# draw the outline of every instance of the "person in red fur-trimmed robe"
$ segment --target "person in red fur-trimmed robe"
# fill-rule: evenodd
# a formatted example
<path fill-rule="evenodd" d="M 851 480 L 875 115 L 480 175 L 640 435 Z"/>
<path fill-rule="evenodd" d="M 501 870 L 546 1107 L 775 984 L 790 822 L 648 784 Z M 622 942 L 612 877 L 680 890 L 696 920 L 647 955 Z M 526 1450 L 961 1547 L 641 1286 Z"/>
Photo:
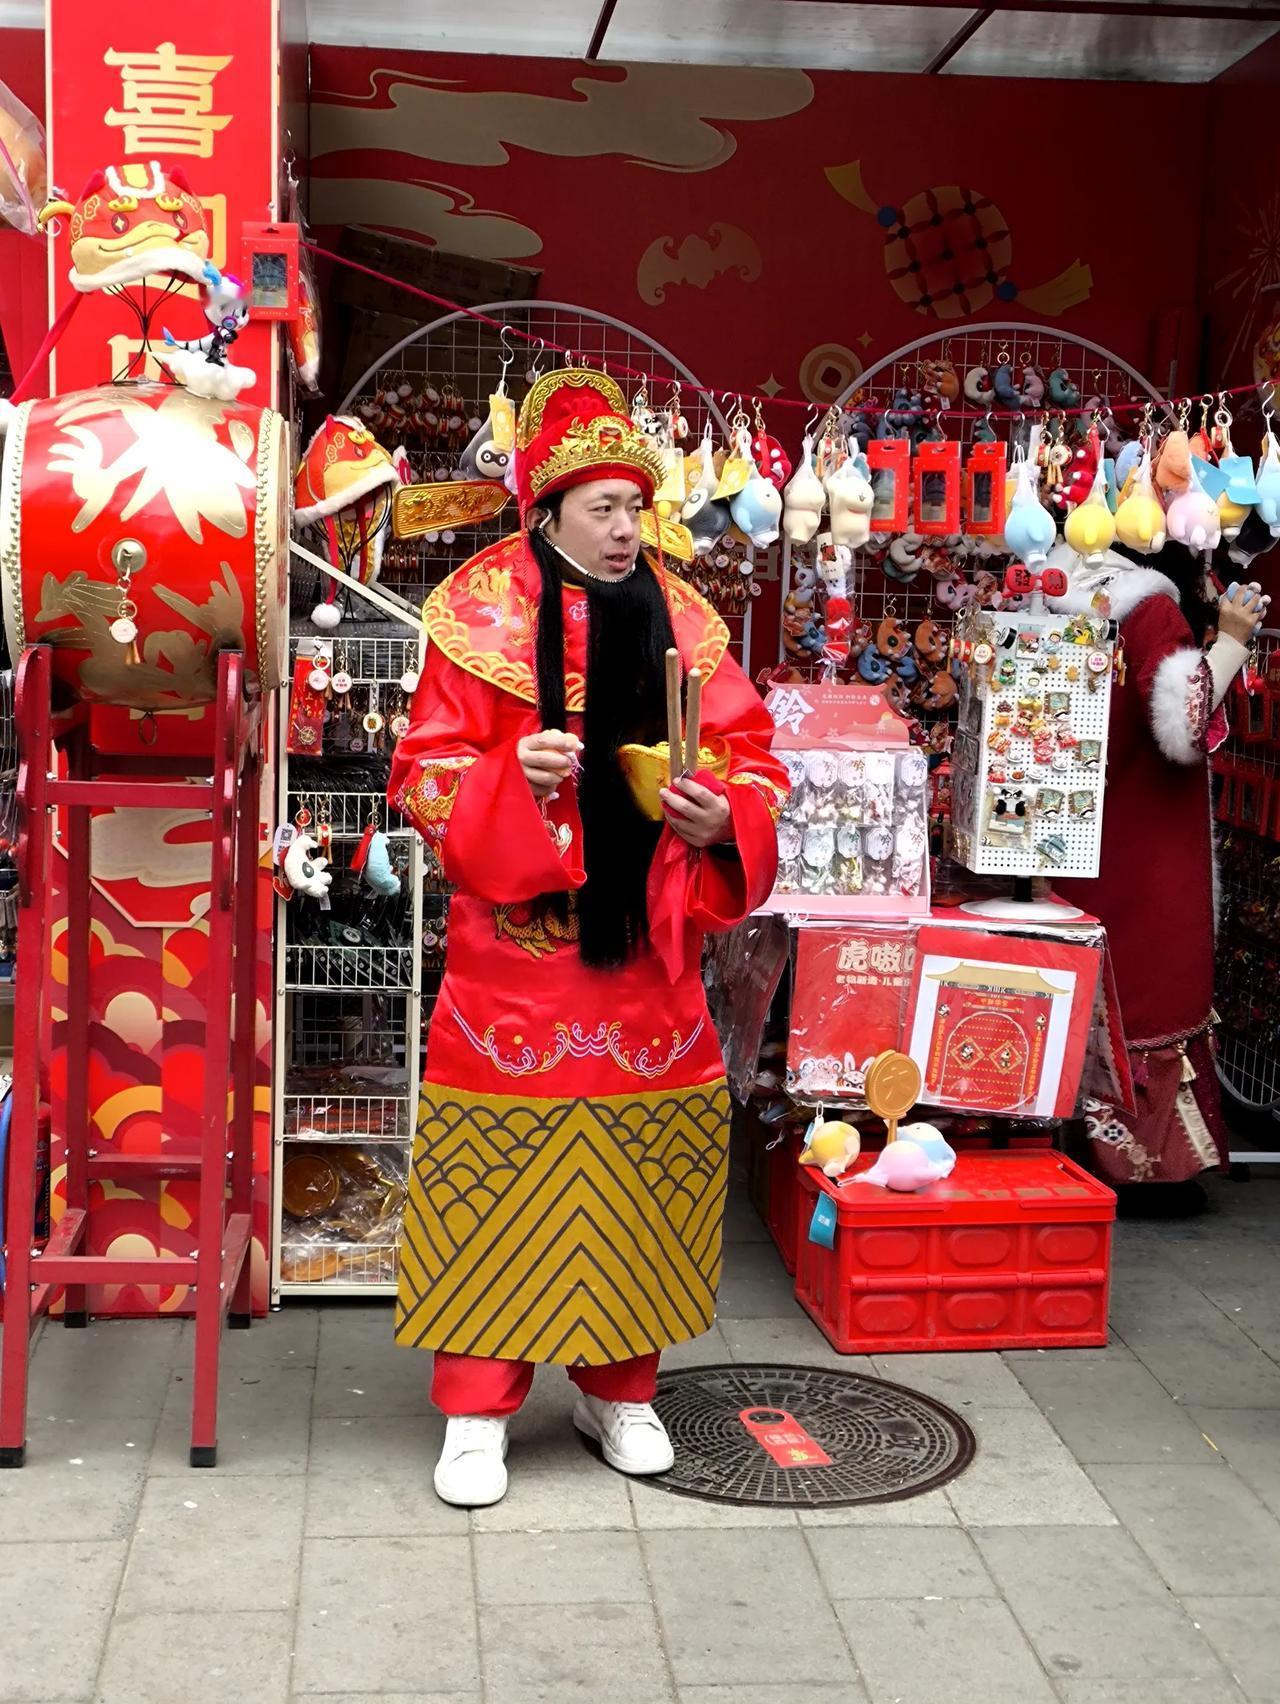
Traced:
<path fill-rule="evenodd" d="M 620 1472 L 652 1475 L 671 1467 L 672 1446 L 652 1406 L 661 1351 L 705 1332 L 714 1318 L 727 1164 L 729 1094 L 701 980 L 702 936 L 738 923 L 768 896 L 776 869 L 776 820 L 788 789 L 785 769 L 770 756 L 773 725 L 756 691 L 730 654 L 725 623 L 685 584 L 639 553 L 641 521 L 663 467 L 657 450 L 626 416 L 623 394 L 605 375 L 569 369 L 539 379 L 523 403 L 515 441 L 523 531 L 482 551 L 434 592 L 424 609 L 429 655 L 390 777 L 389 799 L 423 834 L 453 886 L 445 978 L 433 1013 L 401 1241 L 396 1341 L 435 1353 L 432 1398 L 449 1419 L 434 1486 L 447 1503 L 483 1507 L 504 1495 L 507 1419 L 521 1406 L 538 1363 L 562 1365 L 577 1388 L 573 1420 Z M 664 788 L 647 816 L 623 748 L 660 744 L 666 731 L 666 658 L 671 649 L 703 678 L 699 771 Z"/>
<path fill-rule="evenodd" d="M 1185 547 L 1171 542 L 1146 564 L 1111 551 L 1100 568 L 1087 568 L 1064 546 L 1049 559 L 1071 573 L 1071 590 L 1051 606 L 1062 613 L 1094 610 L 1100 594 L 1118 623 L 1128 675 L 1112 684 L 1107 785 L 1099 878 L 1054 883 L 1061 894 L 1099 917 L 1107 930 L 1135 1086 L 1136 1118 L 1106 1106 L 1091 1109 L 1087 1127 L 1096 1170 L 1121 1192 L 1122 1205 L 1136 1212 L 1186 1212 L 1204 1205 L 1197 1174 L 1225 1163 L 1227 1146 L 1211 1042 L 1214 971 L 1214 879 L 1209 757 L 1228 732 L 1221 701 L 1247 659 L 1249 643 L 1267 608 L 1256 585 L 1239 587 L 1218 604 L 1216 638 L 1207 651 L 1202 647 L 1208 617 L 1202 564 Z"/>

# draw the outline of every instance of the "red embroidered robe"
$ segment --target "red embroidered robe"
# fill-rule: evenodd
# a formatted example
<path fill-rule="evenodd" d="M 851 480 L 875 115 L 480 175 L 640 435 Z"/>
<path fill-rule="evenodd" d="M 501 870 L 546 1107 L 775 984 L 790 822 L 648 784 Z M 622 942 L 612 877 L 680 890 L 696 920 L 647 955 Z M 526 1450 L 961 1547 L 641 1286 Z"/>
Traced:
<path fill-rule="evenodd" d="M 666 830 L 656 856 L 649 911 L 667 914 L 663 957 L 648 949 L 617 971 L 583 967 L 574 930 L 535 904 L 539 895 L 582 886 L 582 833 L 572 784 L 543 813 L 515 757 L 518 739 L 538 729 L 533 640 L 541 578 L 521 537 L 492 546 L 452 576 L 430 599 L 423 616 L 431 643 L 409 730 L 396 750 L 388 797 L 428 839 L 457 891 L 451 903 L 446 971 L 429 1030 L 424 1087 L 403 1231 L 396 1333 L 401 1344 L 495 1358 L 593 1365 L 622 1360 L 694 1337 L 711 1325 L 719 1273 L 729 1107 L 720 1052 L 699 976 L 702 932 L 732 927 L 768 896 L 776 864 L 775 820 L 787 790 L 785 770 L 768 755 L 773 726 L 756 692 L 727 651 L 727 630 L 709 606 L 674 576 L 663 579 L 684 666 L 703 670 L 703 742 L 727 747 L 735 851 L 697 853 Z M 563 589 L 568 729 L 582 735 L 587 627 L 586 595 L 568 585 Z"/>

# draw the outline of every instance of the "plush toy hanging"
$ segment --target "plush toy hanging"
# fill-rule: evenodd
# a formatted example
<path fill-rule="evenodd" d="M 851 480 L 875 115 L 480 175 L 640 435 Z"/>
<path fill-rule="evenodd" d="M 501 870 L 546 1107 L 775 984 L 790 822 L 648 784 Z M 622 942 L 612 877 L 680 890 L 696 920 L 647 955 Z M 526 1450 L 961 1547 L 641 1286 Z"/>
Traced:
<path fill-rule="evenodd" d="M 323 899 L 327 896 L 333 879 L 327 860 L 323 855 L 320 841 L 306 831 L 298 831 L 290 841 L 283 859 L 284 878 L 289 888 L 310 898 Z"/>
<path fill-rule="evenodd" d="M 1106 480 L 1097 431 L 1091 427 L 1088 448 L 1088 460 L 1094 471 L 1088 492 L 1071 511 L 1064 524 L 1064 536 L 1068 544 L 1090 564 L 1101 563 L 1116 536 L 1116 521 L 1106 501 Z"/>
<path fill-rule="evenodd" d="M 712 550 L 728 529 L 732 519 L 728 501 L 716 497 L 717 480 L 711 427 L 709 422 L 704 430 L 700 448 L 695 458 L 690 482 L 690 472 L 686 471 L 686 482 L 689 493 L 680 514 L 680 520 L 690 533 L 695 554 L 702 556 Z"/>
<path fill-rule="evenodd" d="M 870 537 L 872 512 L 875 500 L 869 468 L 863 455 L 860 451 L 856 456 L 849 455 L 827 476 L 826 493 L 830 508 L 832 538 L 834 543 L 844 545 L 851 549 L 864 549 Z"/>
<path fill-rule="evenodd" d="M 748 472 L 746 480 L 739 491 L 731 498 L 730 507 L 733 522 L 755 547 L 765 549 L 777 539 L 783 506 L 782 496 L 776 485 L 763 476 L 756 464 L 751 444 L 744 428 L 737 436 L 737 452 L 747 464 Z"/>
<path fill-rule="evenodd" d="M 825 491 L 814 470 L 813 435 L 805 434 L 800 462 L 784 491 L 783 529 L 792 544 L 806 544 L 812 541 L 819 529 L 826 500 Z"/>
<path fill-rule="evenodd" d="M 1126 482 L 1115 514 L 1116 534 L 1121 543 L 1142 553 L 1155 553 L 1162 549 L 1165 542 L 1165 516 L 1154 489 L 1149 448 L 1144 440 L 1136 466 Z"/>
<path fill-rule="evenodd" d="M 1273 538 L 1280 538 L 1280 458 L 1272 416 L 1267 412 L 1268 427 L 1256 482 L 1258 496 L 1256 505 L 1258 514 L 1268 527 Z"/>
<path fill-rule="evenodd" d="M 1216 548 L 1221 539 L 1221 525 L 1217 503 L 1205 490 L 1196 471 L 1194 460 L 1190 460 L 1188 487 L 1169 501 L 1166 511 L 1166 523 L 1169 536 L 1195 552 L 1209 552 Z"/>
<path fill-rule="evenodd" d="M 367 885 L 376 893 L 385 897 L 397 895 L 401 890 L 400 877 L 391 863 L 389 838 L 370 821 L 351 861 L 351 871 L 361 874 Z"/>
<path fill-rule="evenodd" d="M 1040 469 L 1034 454 L 1023 454 L 1019 449 L 1014 459 L 1015 491 L 1005 523 L 1004 536 L 1010 551 L 1030 568 L 1043 565 L 1056 537 L 1056 528 L 1053 520 L 1039 500 Z"/>
<path fill-rule="evenodd" d="M 390 525 L 394 488 L 410 479 L 407 457 L 401 447 L 389 455 L 361 422 L 349 417 L 329 416 L 309 442 L 295 479 L 295 520 L 301 525 L 324 522 L 328 561 L 364 585 L 373 584 L 378 579 L 386 534 Z M 341 583 L 328 579 L 325 597 L 312 609 L 312 623 L 323 629 L 335 628 L 341 620 Z"/>

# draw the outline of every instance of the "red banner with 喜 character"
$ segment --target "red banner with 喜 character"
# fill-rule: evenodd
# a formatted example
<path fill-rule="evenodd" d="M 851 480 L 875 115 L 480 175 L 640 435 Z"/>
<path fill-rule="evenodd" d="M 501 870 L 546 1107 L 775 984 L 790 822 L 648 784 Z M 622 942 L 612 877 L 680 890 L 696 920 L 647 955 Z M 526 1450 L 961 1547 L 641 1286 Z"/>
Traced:
<path fill-rule="evenodd" d="M 242 226 L 268 219 L 276 196 L 275 108 L 277 51 L 274 4 L 249 8 L 162 9 L 128 0 L 101 7 L 84 0 L 48 0 L 48 55 L 52 69 L 48 116 L 48 177 L 74 202 L 93 171 L 136 165 L 180 168 L 204 208 L 210 231 L 210 259 L 221 270 L 239 273 Z M 140 377 L 138 320 L 125 302 L 97 291 L 83 301 L 53 354 L 53 391 L 60 393 L 107 380 L 135 361 L 132 377 Z M 237 342 L 235 360 L 257 372 L 257 383 L 241 394 L 245 400 L 274 404 L 272 324 L 251 320 Z M 200 288 L 189 282 L 170 289 L 152 323 L 152 342 L 159 342 L 164 324 L 181 340 L 205 334 Z M 51 242 L 51 319 L 73 295 L 66 232 Z M 146 289 L 147 306 L 162 296 L 168 281 L 156 279 Z M 152 362 L 145 376 L 165 377 Z M 141 305 L 144 292 L 135 287 L 130 294 Z"/>

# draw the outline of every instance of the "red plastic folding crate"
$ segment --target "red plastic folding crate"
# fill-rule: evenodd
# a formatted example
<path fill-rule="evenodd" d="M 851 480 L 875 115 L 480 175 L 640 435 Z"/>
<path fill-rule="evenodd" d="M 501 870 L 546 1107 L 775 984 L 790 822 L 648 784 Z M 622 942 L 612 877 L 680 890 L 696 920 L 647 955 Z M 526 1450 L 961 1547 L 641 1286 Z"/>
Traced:
<path fill-rule="evenodd" d="M 797 1260 L 797 1241 L 800 1234 L 801 1200 L 799 1178 L 801 1170 L 798 1159 L 804 1143 L 797 1132 L 788 1131 L 767 1152 L 767 1205 L 765 1217 L 767 1227 L 774 1241 L 785 1269 L 789 1275 L 795 1275 Z"/>
<path fill-rule="evenodd" d="M 850 1354 L 1098 1346 L 1106 1344 L 1114 1193 L 1057 1152 L 962 1153 L 950 1178 L 916 1193 L 893 1193 L 874 1186 L 836 1186 L 811 1168 L 802 1169 L 795 1296 L 840 1352 Z M 833 1250 L 809 1240 L 808 1225 L 820 1190 L 836 1204 L 837 1224 Z M 864 1155 L 854 1173 L 872 1162 Z"/>

